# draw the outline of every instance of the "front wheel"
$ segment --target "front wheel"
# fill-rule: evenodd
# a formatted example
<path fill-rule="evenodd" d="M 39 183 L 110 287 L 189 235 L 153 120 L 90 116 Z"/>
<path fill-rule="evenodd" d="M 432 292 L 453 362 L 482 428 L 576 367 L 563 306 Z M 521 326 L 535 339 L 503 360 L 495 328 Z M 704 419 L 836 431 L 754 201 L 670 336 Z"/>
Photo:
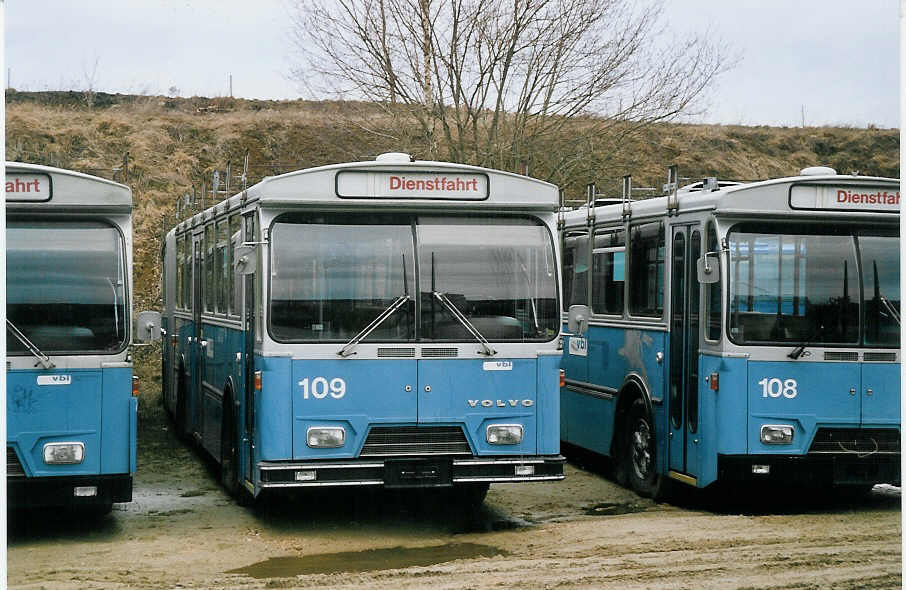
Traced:
<path fill-rule="evenodd" d="M 628 484 L 640 495 L 656 499 L 662 497 L 664 485 L 663 477 L 657 473 L 657 453 L 656 438 L 653 427 L 653 422 L 642 399 L 638 399 L 633 402 L 627 415 L 627 421 L 625 430 L 624 457 L 623 465 L 627 473 Z"/>
<path fill-rule="evenodd" d="M 221 433 L 221 462 L 220 471 L 222 484 L 226 490 L 236 501 L 241 506 L 249 506 L 252 502 L 253 498 L 243 485 L 241 476 L 238 434 L 235 424 L 233 409 L 233 401 L 226 397 L 223 409 L 223 421 Z"/>

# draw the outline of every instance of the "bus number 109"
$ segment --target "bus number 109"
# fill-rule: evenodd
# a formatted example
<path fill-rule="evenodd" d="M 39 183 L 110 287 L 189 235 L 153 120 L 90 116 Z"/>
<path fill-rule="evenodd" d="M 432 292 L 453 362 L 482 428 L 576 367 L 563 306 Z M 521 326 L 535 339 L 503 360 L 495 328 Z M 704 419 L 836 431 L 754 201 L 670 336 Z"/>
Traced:
<path fill-rule="evenodd" d="M 301 387 L 303 399 L 309 399 L 310 395 L 316 399 L 323 399 L 329 395 L 335 399 L 340 399 L 344 397 L 346 392 L 346 383 L 344 379 L 340 378 L 329 379 L 320 376 L 312 379 L 306 378 L 299 381 L 299 386 Z"/>

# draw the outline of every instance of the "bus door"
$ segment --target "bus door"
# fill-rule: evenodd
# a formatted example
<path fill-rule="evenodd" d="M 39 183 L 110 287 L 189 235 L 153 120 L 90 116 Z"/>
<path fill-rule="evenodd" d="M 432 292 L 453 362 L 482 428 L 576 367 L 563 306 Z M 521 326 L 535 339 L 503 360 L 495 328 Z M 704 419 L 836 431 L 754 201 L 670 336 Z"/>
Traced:
<path fill-rule="evenodd" d="M 242 369 L 243 389 L 244 393 L 242 402 L 243 412 L 243 419 L 241 423 L 239 437 L 240 445 L 239 456 L 245 458 L 239 471 L 245 480 L 253 482 L 255 406 L 254 400 L 255 392 L 255 373 L 254 356 L 256 337 L 256 279 L 258 271 L 257 266 L 255 272 L 241 275 L 244 296 L 243 303 L 244 310 L 243 317 Z M 254 242 L 258 239 L 255 225 L 255 217 L 253 213 L 244 217 L 244 242 Z M 257 249 L 253 255 L 258 256 Z"/>
<path fill-rule="evenodd" d="M 199 432 L 202 425 L 202 385 L 205 357 L 205 352 L 202 347 L 203 336 L 202 323 L 202 312 L 204 304 L 204 300 L 202 291 L 204 282 L 203 271 L 203 265 L 204 255 L 202 234 L 198 234 L 194 237 L 193 246 L 193 300 L 192 313 L 193 317 L 192 344 L 189 348 L 191 358 L 190 363 L 192 367 L 191 388 L 188 407 L 191 417 L 190 432 Z"/>
<path fill-rule="evenodd" d="M 255 327 L 255 274 L 248 274 L 243 277 L 245 298 L 244 302 L 243 347 L 244 353 L 242 367 L 244 378 L 244 418 L 239 439 L 245 453 L 245 460 L 241 472 L 246 480 L 252 481 L 253 453 L 254 411 L 255 373 L 254 363 Z"/>
<path fill-rule="evenodd" d="M 699 378 L 698 373 L 700 326 L 700 287 L 697 280 L 696 261 L 701 255 L 701 231 L 698 225 L 674 226 L 672 233 L 670 334 L 669 339 L 669 393 L 668 404 L 669 470 L 695 478 L 699 474 Z"/>

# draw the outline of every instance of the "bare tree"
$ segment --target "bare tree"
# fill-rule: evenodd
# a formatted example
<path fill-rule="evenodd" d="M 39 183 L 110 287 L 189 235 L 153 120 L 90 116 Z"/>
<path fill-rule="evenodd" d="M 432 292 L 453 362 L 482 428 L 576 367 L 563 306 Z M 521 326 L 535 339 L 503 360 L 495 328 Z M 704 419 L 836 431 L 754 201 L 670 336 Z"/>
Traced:
<path fill-rule="evenodd" d="M 86 105 L 89 109 L 93 107 L 95 101 L 99 80 L 98 73 L 99 57 L 95 57 L 93 64 L 89 67 L 83 62 L 82 66 L 83 76 L 83 99 Z"/>
<path fill-rule="evenodd" d="M 299 59 L 290 76 L 312 88 L 378 105 L 395 123 L 387 127 L 405 133 L 407 120 L 415 123 L 424 155 L 512 170 L 529 165 L 533 173 L 556 181 L 588 170 L 588 152 L 619 145 L 619 138 L 656 122 L 693 112 L 697 100 L 726 65 L 724 50 L 700 35 L 671 40 L 664 33 L 661 4 L 638 6 L 630 0 L 293 0 L 291 34 Z"/>

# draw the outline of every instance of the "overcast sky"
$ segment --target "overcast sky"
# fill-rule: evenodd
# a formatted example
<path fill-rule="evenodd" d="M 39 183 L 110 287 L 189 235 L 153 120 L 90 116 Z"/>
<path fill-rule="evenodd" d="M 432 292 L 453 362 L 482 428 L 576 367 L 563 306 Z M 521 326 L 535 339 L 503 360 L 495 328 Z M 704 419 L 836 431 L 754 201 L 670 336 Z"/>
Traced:
<path fill-rule="evenodd" d="M 97 88 L 109 92 L 165 94 L 174 86 L 181 96 L 215 96 L 228 94 L 230 73 L 233 77 L 233 95 L 239 97 L 274 99 L 299 98 L 297 87 L 286 78 L 290 52 L 286 0 L 10 0 L 6 2 L 6 57 L 13 88 L 24 90 L 80 89 L 93 79 Z M 666 0 L 666 15 L 675 34 L 708 31 L 722 40 L 739 60 L 735 67 L 715 81 L 707 97 L 707 112 L 694 120 L 728 124 L 801 125 L 803 110 L 806 124 L 898 127 L 898 0 Z"/>

